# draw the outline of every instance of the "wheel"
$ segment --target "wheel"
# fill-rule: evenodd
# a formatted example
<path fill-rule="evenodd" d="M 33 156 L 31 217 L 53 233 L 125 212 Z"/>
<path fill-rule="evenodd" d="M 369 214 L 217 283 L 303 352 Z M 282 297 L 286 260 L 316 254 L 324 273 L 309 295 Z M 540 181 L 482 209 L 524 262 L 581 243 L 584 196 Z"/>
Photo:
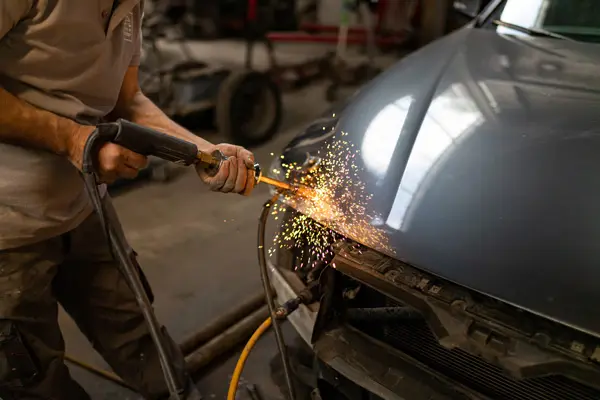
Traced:
<path fill-rule="evenodd" d="M 246 146 L 254 146 L 264 143 L 272 138 L 279 128 L 282 115 L 282 103 L 280 89 L 266 74 L 254 71 L 234 71 L 222 82 L 219 88 L 216 105 L 216 124 L 220 132 L 230 138 L 234 143 Z"/>

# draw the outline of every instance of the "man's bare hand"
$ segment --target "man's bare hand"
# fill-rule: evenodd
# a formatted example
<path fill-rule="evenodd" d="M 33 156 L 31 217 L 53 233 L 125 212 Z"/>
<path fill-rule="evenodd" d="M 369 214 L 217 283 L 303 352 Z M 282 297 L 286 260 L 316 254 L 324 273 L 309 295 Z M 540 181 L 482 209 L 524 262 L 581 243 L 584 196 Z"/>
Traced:
<path fill-rule="evenodd" d="M 148 161 L 146 157 L 113 143 L 107 143 L 102 146 L 97 154 L 96 165 L 101 182 L 106 183 L 111 183 L 120 178 L 131 179 L 135 178 L 140 170 L 146 167 Z M 95 129 L 93 126 L 79 126 L 73 135 L 68 152 L 70 161 L 80 170 L 82 169 L 84 148 L 88 138 Z"/>
<path fill-rule="evenodd" d="M 220 150 L 228 159 L 223 162 L 219 171 L 216 175 L 211 177 L 201 167 L 196 167 L 198 174 L 204 183 L 208 185 L 211 190 L 226 193 L 230 192 L 249 195 L 254 186 L 254 155 L 249 151 L 239 146 L 228 144 L 219 144 L 206 151 L 211 152 L 215 150 Z"/>

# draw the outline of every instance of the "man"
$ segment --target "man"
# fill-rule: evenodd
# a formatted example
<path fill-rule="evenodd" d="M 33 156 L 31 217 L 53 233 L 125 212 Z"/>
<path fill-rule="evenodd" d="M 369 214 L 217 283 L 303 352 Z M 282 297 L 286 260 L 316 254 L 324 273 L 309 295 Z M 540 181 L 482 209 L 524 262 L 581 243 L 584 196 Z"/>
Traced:
<path fill-rule="evenodd" d="M 112 368 L 146 398 L 161 398 L 167 394 L 156 352 L 135 299 L 119 272 L 84 189 L 80 174 L 83 148 L 89 135 L 99 121 L 123 118 L 196 143 L 200 149 L 210 152 L 217 148 L 230 157 L 214 178 L 198 171 L 201 180 L 214 191 L 241 193 L 252 186 L 246 170 L 253 165 L 253 155 L 241 147 L 225 144 L 216 146 L 190 133 L 169 119 L 141 93 L 138 83 L 138 67 L 140 56 L 142 3 L 138 0 L 72 0 L 0 0 L 0 399 L 89 399 L 84 390 L 71 379 L 63 360 L 64 344 L 57 322 L 57 303 L 61 304 Z M 110 182 L 118 178 L 133 178 L 146 164 L 146 158 L 114 144 L 106 144 L 99 151 L 97 162 L 101 181 Z M 182 381 L 189 381 L 183 371 L 183 357 L 169 339 Z M 107 208 L 112 211 L 109 199 L 104 195 Z"/>

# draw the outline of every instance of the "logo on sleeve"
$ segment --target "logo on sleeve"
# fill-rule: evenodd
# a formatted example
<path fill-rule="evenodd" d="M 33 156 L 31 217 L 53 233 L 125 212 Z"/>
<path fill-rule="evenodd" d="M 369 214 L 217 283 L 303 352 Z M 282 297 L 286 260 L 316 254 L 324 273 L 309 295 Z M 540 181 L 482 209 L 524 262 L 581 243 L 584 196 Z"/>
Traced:
<path fill-rule="evenodd" d="M 133 13 L 129 12 L 123 22 L 123 37 L 124 41 L 128 42 L 132 42 L 133 38 Z"/>

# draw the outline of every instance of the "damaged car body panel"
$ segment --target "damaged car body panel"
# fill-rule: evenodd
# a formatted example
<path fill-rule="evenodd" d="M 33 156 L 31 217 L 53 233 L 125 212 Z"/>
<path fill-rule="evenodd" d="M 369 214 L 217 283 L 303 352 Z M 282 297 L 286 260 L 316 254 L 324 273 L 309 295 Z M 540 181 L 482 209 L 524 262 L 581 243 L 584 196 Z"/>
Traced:
<path fill-rule="evenodd" d="M 383 399 L 469 398 L 474 399 L 600 399 L 600 319 L 597 312 L 600 296 L 596 282 L 600 281 L 600 223 L 594 219 L 600 199 L 600 188 L 596 177 L 600 168 L 600 103 L 600 47 L 594 44 L 468 26 L 410 55 L 370 83 L 345 104 L 309 126 L 286 147 L 274 166 L 281 170 L 281 163 L 303 164 L 308 157 L 315 157 L 341 133 L 361 151 L 357 161 L 366 191 L 373 194 L 368 211 L 372 224 L 385 231 L 391 246 L 379 247 L 352 236 L 337 245 L 325 273 L 319 270 L 320 279 L 325 278 L 322 300 L 306 322 L 289 317 L 321 360 L 341 374 Z M 277 276 L 294 262 L 278 258 L 271 270 Z M 429 390 L 409 391 L 426 380 Z M 491 17 L 500 0 L 483 13 Z"/>
<path fill-rule="evenodd" d="M 556 42 L 541 38 L 542 43 L 498 36 L 494 32 L 463 30 L 408 58 L 361 92 L 336 120 L 335 129 L 319 124 L 305 136 L 298 137 L 284 153 L 285 162 L 293 162 L 317 151 L 337 132 L 343 131 L 360 148 L 364 182 L 373 197 L 371 212 L 381 218 L 382 228 L 387 231 L 395 251 L 393 256 L 447 279 L 600 337 L 600 320 L 597 315 L 600 293 L 596 284 L 600 277 L 599 224 L 592 219 L 600 202 L 600 188 L 596 183 L 596 171 L 600 170 L 600 119 L 597 111 L 600 106 L 600 76 L 596 74 L 595 65 L 600 62 L 600 50 L 591 59 L 583 47 L 587 44 Z M 440 50 L 451 59 L 438 60 Z M 430 66 L 439 67 L 444 72 L 439 76 Z"/>

